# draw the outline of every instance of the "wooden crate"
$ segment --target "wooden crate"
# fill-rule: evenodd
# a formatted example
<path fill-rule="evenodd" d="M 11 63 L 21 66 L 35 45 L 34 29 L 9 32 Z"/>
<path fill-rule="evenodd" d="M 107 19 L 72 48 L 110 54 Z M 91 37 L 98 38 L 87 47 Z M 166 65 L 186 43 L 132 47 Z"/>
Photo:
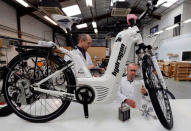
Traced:
<path fill-rule="evenodd" d="M 175 78 L 175 80 L 182 81 L 190 81 L 191 79 L 191 78 L 183 77 L 179 77 Z"/>
<path fill-rule="evenodd" d="M 176 68 L 177 62 L 171 62 L 172 72 L 172 77 L 175 77 L 176 73 Z"/>
<path fill-rule="evenodd" d="M 159 67 L 162 72 L 164 69 L 164 62 L 158 62 Z"/>
<path fill-rule="evenodd" d="M 174 76 L 174 72 L 175 70 L 174 67 L 175 69 L 175 64 L 174 63 L 176 62 L 167 62 L 161 61 L 163 62 L 159 61 L 158 62 L 160 69 L 164 74 L 166 76 L 170 78 Z"/>
<path fill-rule="evenodd" d="M 163 72 L 165 75 L 166 76 L 170 78 L 173 76 L 173 72 L 172 68 L 173 70 L 171 63 L 172 62 L 164 62 L 163 67 Z"/>
<path fill-rule="evenodd" d="M 175 80 L 191 80 L 191 64 L 189 63 L 177 62 L 176 67 L 176 72 L 175 77 L 174 75 Z"/>

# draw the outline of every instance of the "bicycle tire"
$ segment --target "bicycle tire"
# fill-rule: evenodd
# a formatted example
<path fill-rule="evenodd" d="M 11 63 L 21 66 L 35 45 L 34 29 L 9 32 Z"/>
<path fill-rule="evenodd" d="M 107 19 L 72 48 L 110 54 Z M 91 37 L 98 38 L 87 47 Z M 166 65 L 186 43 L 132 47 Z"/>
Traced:
<path fill-rule="evenodd" d="M 168 98 L 166 91 L 162 86 L 159 80 L 158 76 L 156 72 L 152 61 L 150 56 L 149 55 L 145 55 L 143 58 L 142 66 L 143 76 L 144 82 L 147 89 L 149 93 L 150 98 L 154 109 L 157 116 L 162 125 L 167 129 L 172 129 L 173 125 L 173 117 L 171 108 L 169 99 Z"/>
<path fill-rule="evenodd" d="M 13 113 L 13 112 L 9 106 L 6 106 L 0 109 L 0 117 L 4 117 L 9 115 Z"/>
<path fill-rule="evenodd" d="M 23 119 L 28 121 L 37 123 L 46 122 L 54 119 L 63 114 L 70 104 L 71 100 L 50 96 L 46 94 L 42 94 L 35 92 L 30 92 L 32 97 L 33 95 L 34 97 L 34 101 L 28 104 L 18 103 L 17 101 L 18 97 L 18 95 L 16 100 L 15 101 L 14 95 L 10 96 L 11 88 L 11 82 L 9 82 L 12 73 L 14 77 L 17 67 L 22 61 L 26 61 L 33 58 L 39 59 L 37 58 L 44 59 L 42 58 L 47 59 L 48 62 L 54 62 L 55 66 L 59 68 L 65 63 L 66 63 L 61 57 L 54 55 L 53 54 L 53 53 L 34 50 L 30 50 L 30 51 L 25 52 L 18 55 L 13 58 L 10 62 L 7 67 L 6 75 L 4 79 L 3 90 L 4 96 L 6 101 L 8 105 L 13 111 L 15 114 Z M 63 73 L 66 77 L 67 85 L 72 85 L 72 87 L 66 87 L 67 92 L 72 93 L 74 93 L 76 84 L 74 75 L 71 69 L 72 68 L 67 68 L 67 69 L 63 71 Z M 31 113 L 27 112 L 24 108 L 24 106 L 26 106 L 25 108 L 31 108 L 31 111 L 34 107 L 36 112 L 32 114 L 32 110 Z M 38 110 L 42 110 L 46 113 L 42 114 L 40 113 L 42 112 Z M 41 108 L 40 107 L 37 111 L 36 109 L 40 104 Z M 21 92 L 19 95 L 26 95 Z M 12 87 L 13 88 L 15 88 L 15 90 L 20 87 Z M 40 98 L 39 100 L 36 98 Z M 45 103 L 43 106 L 43 102 Z M 45 108 L 47 108 L 47 112 L 46 110 Z M 35 108 L 34 106 L 36 103 Z M 23 107 L 22 109 L 19 108 Z M 34 80 L 35 82 L 35 77 Z M 50 105 L 47 104 L 52 104 Z M 54 108 L 52 109 L 49 108 Z M 55 110 L 53 109 L 56 108 Z"/>

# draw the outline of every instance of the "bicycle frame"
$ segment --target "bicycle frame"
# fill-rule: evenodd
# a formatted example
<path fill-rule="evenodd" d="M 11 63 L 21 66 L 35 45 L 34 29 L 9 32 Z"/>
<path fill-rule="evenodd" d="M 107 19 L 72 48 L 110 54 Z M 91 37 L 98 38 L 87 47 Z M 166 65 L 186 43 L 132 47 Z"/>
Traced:
<path fill-rule="evenodd" d="M 129 28 L 119 33 L 116 38 L 115 41 L 112 53 L 108 64 L 107 69 L 104 75 L 100 77 L 92 77 L 89 70 L 88 70 L 86 66 L 83 62 L 78 54 L 74 51 L 69 51 L 63 48 L 61 48 L 57 47 L 60 52 L 64 54 L 67 54 L 71 58 L 74 65 L 74 69 L 75 75 L 77 78 L 76 80 L 77 86 L 85 85 L 90 87 L 94 90 L 95 96 L 94 103 L 100 103 L 113 101 L 115 99 L 120 83 L 122 76 L 123 70 L 125 66 L 127 60 L 131 58 L 128 57 L 133 53 L 131 49 L 135 43 L 139 44 L 142 43 L 142 38 L 139 32 L 139 29 L 135 26 L 131 28 Z M 35 84 L 34 89 L 35 90 L 53 95 L 59 95 L 63 96 L 66 95 L 70 95 L 67 93 L 65 93 L 57 91 L 49 91 L 44 89 L 40 89 L 40 84 L 41 84 L 51 78 L 54 77 L 58 76 L 62 71 L 71 66 L 72 66 L 72 63 L 57 71 L 46 78 L 42 80 Z M 83 70 L 84 76 L 85 77 L 80 77 L 78 74 L 77 70 L 77 66 L 80 67 L 80 70 Z"/>
<path fill-rule="evenodd" d="M 33 84 L 33 86 L 34 90 L 42 92 L 56 96 L 70 96 L 75 97 L 75 95 L 73 94 L 63 92 L 46 90 L 44 89 L 40 89 L 40 84 L 50 79 L 51 78 L 58 76 L 62 71 L 71 66 L 74 65 L 74 73 L 77 79 L 76 78 L 77 87 L 83 86 L 87 86 L 93 89 L 95 96 L 93 103 L 99 103 L 112 102 L 116 97 L 120 84 L 120 83 L 122 76 L 123 70 L 125 67 L 126 61 L 131 60 L 131 54 L 135 52 L 133 52 L 134 44 L 141 44 L 142 42 L 142 38 L 139 32 L 139 30 L 137 26 L 133 26 L 135 27 L 130 27 L 127 29 L 119 33 L 116 37 L 111 56 L 108 64 L 107 69 L 104 75 L 100 77 L 93 77 L 85 64 L 81 59 L 77 52 L 75 51 L 69 51 L 63 48 L 60 48 L 56 46 L 61 53 L 68 55 L 72 59 L 72 63 L 71 63 L 42 80 L 37 83 Z M 163 84 L 165 84 L 157 62 L 155 57 L 151 57 L 153 58 L 153 62 L 158 73 Z M 77 66 L 80 67 L 80 73 L 83 73 L 83 76 L 80 75 L 77 69 Z"/>

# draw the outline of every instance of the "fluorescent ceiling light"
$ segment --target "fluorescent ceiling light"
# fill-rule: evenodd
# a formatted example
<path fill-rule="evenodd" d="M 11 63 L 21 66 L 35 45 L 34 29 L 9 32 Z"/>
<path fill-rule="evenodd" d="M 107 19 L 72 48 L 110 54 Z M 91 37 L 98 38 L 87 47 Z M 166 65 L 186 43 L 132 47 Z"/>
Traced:
<path fill-rule="evenodd" d="M 97 35 L 98 31 L 97 28 L 96 30 L 95 28 L 94 31 Z"/>
<path fill-rule="evenodd" d="M 63 8 L 62 9 L 67 16 L 73 16 L 81 14 L 81 12 L 78 5 L 73 5 L 71 6 L 70 6 Z"/>
<path fill-rule="evenodd" d="M 161 31 L 159 31 L 153 34 L 157 35 L 160 34 L 164 32 L 162 29 Z"/>
<path fill-rule="evenodd" d="M 79 29 L 86 28 L 87 27 L 87 23 L 83 23 L 83 24 L 76 25 L 77 28 Z"/>
<path fill-rule="evenodd" d="M 114 3 L 118 1 L 126 1 L 124 0 L 111 0 L 110 6 L 113 6 L 113 2 Z"/>
<path fill-rule="evenodd" d="M 58 24 L 47 16 L 44 16 L 44 18 L 50 22 L 55 25 L 56 25 Z"/>
<path fill-rule="evenodd" d="M 164 3 L 165 4 L 161 5 L 165 7 L 170 7 L 171 6 L 176 2 L 179 0 L 159 0 L 156 6 L 160 5 L 160 4 Z M 163 2 L 167 2 L 165 3 Z"/>
<path fill-rule="evenodd" d="M 97 28 L 97 25 L 95 21 L 93 21 L 92 24 L 93 28 Z"/>
<path fill-rule="evenodd" d="M 93 6 L 92 1 L 93 0 L 86 0 L 86 4 L 88 7 L 92 7 Z"/>
<path fill-rule="evenodd" d="M 174 28 L 180 25 L 178 24 L 174 24 L 176 25 L 173 25 L 165 29 L 165 30 L 169 30 Z"/>
<path fill-rule="evenodd" d="M 187 23 L 191 22 L 191 18 L 186 20 L 182 23 Z"/>
<path fill-rule="evenodd" d="M 29 4 L 23 0 L 16 0 L 16 1 L 25 7 L 29 7 Z"/>

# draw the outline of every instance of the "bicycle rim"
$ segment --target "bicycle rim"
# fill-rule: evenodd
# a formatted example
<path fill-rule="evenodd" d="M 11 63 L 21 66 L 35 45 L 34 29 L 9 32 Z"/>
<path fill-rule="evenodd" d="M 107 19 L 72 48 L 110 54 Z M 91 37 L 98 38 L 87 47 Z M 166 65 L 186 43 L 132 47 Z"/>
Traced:
<path fill-rule="evenodd" d="M 60 115 L 66 110 L 70 103 L 70 101 L 62 98 L 60 97 L 56 97 L 45 94 L 39 92 L 31 91 L 30 89 L 30 85 L 34 83 L 39 81 L 57 70 L 63 63 L 62 62 L 57 59 L 59 58 L 44 52 L 32 51 L 27 53 L 26 53 L 16 57 L 8 67 L 8 72 L 4 84 L 5 82 L 4 88 L 5 98 L 8 104 L 18 116 L 26 120 L 33 122 L 45 122 L 54 119 Z M 59 87 L 55 88 L 54 81 L 53 79 L 49 79 L 47 82 L 43 83 L 41 88 L 52 90 L 61 90 L 67 92 L 74 92 L 70 90 L 72 89 L 67 89 L 66 86 L 63 88 Z M 63 74 L 66 79 L 64 84 L 67 85 L 72 85 L 72 82 L 70 80 L 69 76 L 64 73 Z M 41 63 L 41 67 L 37 63 L 37 62 L 41 62 L 44 61 L 44 64 Z M 27 62 L 27 66 L 22 66 L 24 61 L 26 64 Z"/>

